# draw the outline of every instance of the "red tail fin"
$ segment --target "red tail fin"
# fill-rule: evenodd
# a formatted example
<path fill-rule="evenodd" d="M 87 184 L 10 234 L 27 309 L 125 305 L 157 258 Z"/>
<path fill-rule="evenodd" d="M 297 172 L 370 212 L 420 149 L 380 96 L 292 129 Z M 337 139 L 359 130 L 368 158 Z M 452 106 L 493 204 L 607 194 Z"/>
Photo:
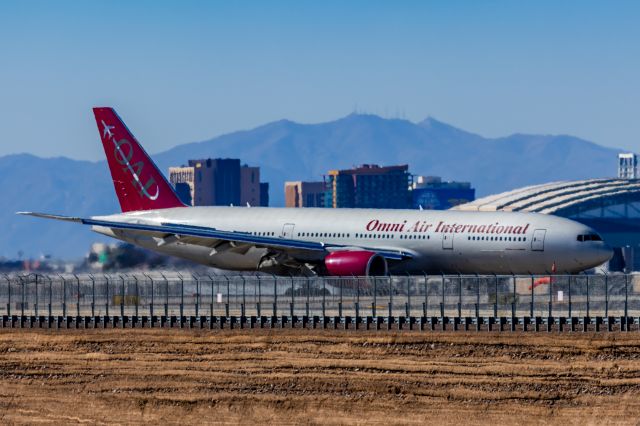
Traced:
<path fill-rule="evenodd" d="M 167 181 L 148 155 L 113 109 L 106 108 L 93 108 L 93 109 L 117 195 L 123 212 L 180 207 L 184 206 Z"/>

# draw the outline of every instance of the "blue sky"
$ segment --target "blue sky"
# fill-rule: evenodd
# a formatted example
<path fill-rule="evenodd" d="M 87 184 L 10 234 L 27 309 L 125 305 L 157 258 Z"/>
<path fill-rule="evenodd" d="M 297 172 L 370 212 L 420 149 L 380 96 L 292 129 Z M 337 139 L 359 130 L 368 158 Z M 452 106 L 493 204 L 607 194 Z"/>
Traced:
<path fill-rule="evenodd" d="M 418 121 L 429 115 L 459 127 L 490 137 L 515 133 L 571 134 L 605 145 L 640 151 L 640 1 L 387 1 L 76 1 L 0 1 L 0 127 L 0 155 L 23 152 L 46 156 L 62 155 L 80 159 L 101 159 L 102 153 L 90 108 L 96 105 L 114 105 L 150 152 L 159 152 L 181 143 L 203 140 L 223 133 L 250 128 L 282 118 L 308 123 L 327 121 L 358 111 Z"/>

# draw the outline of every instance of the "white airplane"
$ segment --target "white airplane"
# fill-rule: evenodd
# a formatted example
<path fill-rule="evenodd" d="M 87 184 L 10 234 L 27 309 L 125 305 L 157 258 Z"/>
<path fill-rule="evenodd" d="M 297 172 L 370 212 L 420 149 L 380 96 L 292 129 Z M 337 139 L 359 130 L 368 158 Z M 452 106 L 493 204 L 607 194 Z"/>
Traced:
<path fill-rule="evenodd" d="M 96 232 L 152 250 L 218 268 L 243 271 L 262 271 L 276 274 L 350 276 L 381 275 L 401 273 L 522 274 L 576 273 L 602 264 L 612 258 L 612 251 L 593 229 L 568 219 L 535 213 L 306 208 L 185 207 L 166 179 L 112 108 L 93 109 L 122 213 L 85 218 L 26 212 L 18 213 L 39 217 L 88 224 Z"/>

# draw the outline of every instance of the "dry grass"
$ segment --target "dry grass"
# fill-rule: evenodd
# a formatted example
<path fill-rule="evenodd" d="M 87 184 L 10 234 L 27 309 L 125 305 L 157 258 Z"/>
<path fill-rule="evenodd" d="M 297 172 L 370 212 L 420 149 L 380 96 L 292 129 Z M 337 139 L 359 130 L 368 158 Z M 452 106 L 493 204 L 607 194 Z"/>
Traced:
<path fill-rule="evenodd" d="M 316 330 L 192 331 L 167 330 L 11 331 L 0 332 L 0 418 L 2 423 L 128 423 L 151 422 L 174 423 L 321 423 L 400 424 L 429 422 L 443 424 L 557 424 L 637 424 L 640 417 L 640 336 L 633 333 L 592 334 L 454 333 L 333 332 Z"/>

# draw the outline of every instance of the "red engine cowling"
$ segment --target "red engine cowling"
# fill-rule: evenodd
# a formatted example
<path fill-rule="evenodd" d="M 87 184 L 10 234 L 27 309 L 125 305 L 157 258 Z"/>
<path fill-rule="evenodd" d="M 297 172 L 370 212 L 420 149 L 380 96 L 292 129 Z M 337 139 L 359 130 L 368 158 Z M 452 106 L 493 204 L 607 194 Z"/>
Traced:
<path fill-rule="evenodd" d="M 336 251 L 327 255 L 324 260 L 328 275 L 335 276 L 382 276 L 387 274 L 387 263 L 385 258 L 374 252 L 368 251 Z"/>

